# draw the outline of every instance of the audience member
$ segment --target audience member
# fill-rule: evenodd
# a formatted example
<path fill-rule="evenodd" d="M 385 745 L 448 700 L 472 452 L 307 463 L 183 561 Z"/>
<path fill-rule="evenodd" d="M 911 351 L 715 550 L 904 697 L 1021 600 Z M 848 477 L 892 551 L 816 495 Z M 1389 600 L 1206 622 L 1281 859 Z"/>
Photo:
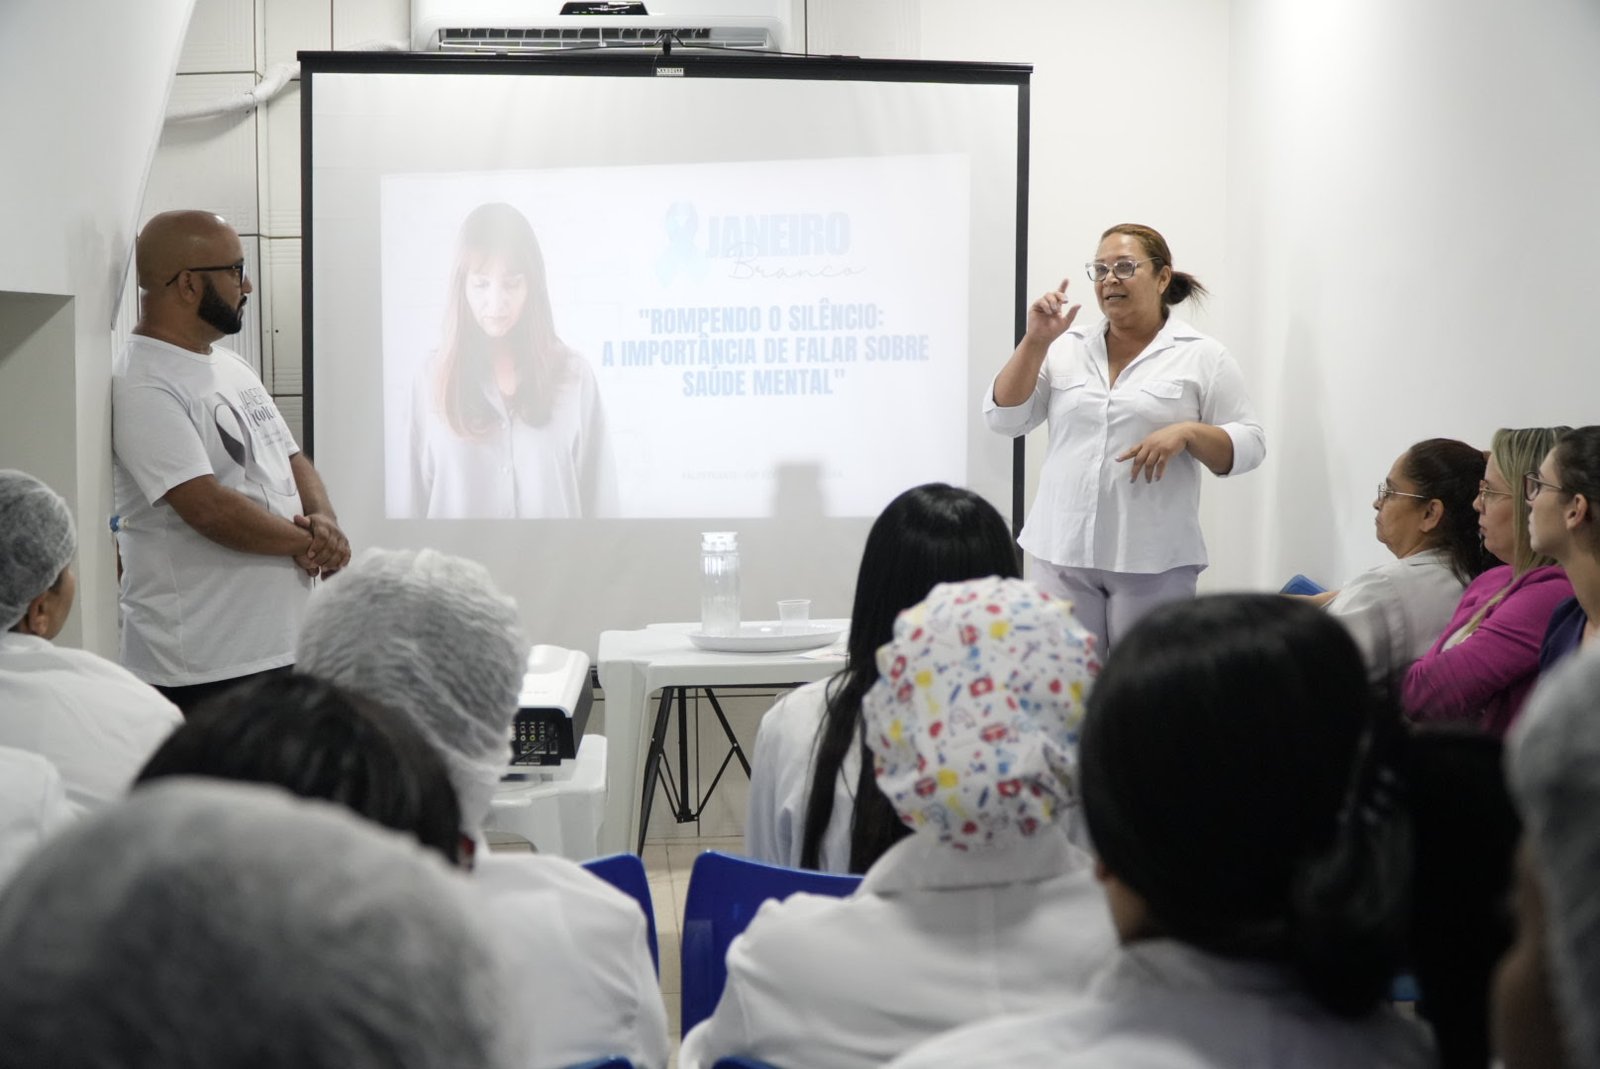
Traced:
<path fill-rule="evenodd" d="M 4 886 L 11 875 L 44 841 L 76 819 L 80 811 L 67 797 L 59 771 L 45 757 L 0 745 L 0 887 Z"/>
<path fill-rule="evenodd" d="M 76 551 L 76 534 L 67 503 L 46 485 L 21 471 L 4 470 L 0 472 L 0 629 L 0 691 L 0 744 L 44 756 L 60 771 L 69 798 L 79 807 L 91 809 L 121 798 L 145 759 L 182 720 L 178 710 L 160 694 L 116 664 L 85 651 L 58 646 L 51 641 L 63 629 L 74 602 L 77 581 L 70 563 Z"/>
<path fill-rule="evenodd" d="M 1420 992 L 1418 1010 L 1433 1028 L 1441 1069 L 1484 1069 L 1490 1064 L 1489 991 L 1495 964 L 1512 941 L 1512 925 L 1507 905 L 1513 884 L 1513 863 L 1520 826 L 1505 783 L 1502 740 L 1461 724 L 1419 727 L 1410 738 L 1407 789 L 1414 830 L 1415 864 L 1410 971 Z"/>
<path fill-rule="evenodd" d="M 624 1054 L 638 1066 L 661 1068 L 668 1058 L 665 1010 L 647 941 L 645 917 L 635 901 L 568 860 L 548 855 L 488 854 L 482 836 L 494 793 L 511 760 L 510 738 L 528 651 L 514 602 L 498 591 L 482 565 L 436 552 L 371 550 L 311 599 L 297 653 L 297 667 L 406 717 L 441 754 L 460 803 L 463 832 L 475 852 L 474 884 L 497 919 L 508 951 L 519 955 L 518 1012 L 536 1023 L 530 1066 L 564 1066 L 607 1054 Z"/>
<path fill-rule="evenodd" d="M 935 584 L 994 575 L 1018 577 L 1018 553 L 1004 520 L 990 504 L 973 492 L 937 483 L 914 487 L 895 498 L 875 522 L 867 538 L 857 578 L 845 666 L 839 673 L 789 692 L 762 717 L 755 742 L 745 834 L 747 855 L 776 864 L 835 872 L 864 872 L 907 831 L 874 782 L 861 731 L 861 700 L 878 679 L 876 650 L 890 639 L 896 615 L 924 598 Z"/>
<path fill-rule="evenodd" d="M 1474 500 L 1486 458 L 1481 451 L 1457 440 L 1436 438 L 1416 443 L 1397 459 L 1380 485 L 1374 502 L 1376 537 L 1396 558 L 1355 577 L 1341 589 L 1312 597 L 1350 629 L 1374 682 L 1389 681 L 1424 654 L 1443 631 L 1467 584 L 1495 563 L 1480 541 Z"/>
<path fill-rule="evenodd" d="M 1502 736 L 1518 713 L 1537 676 L 1540 643 L 1556 606 L 1572 594 L 1572 585 L 1560 568 L 1530 545 L 1529 511 L 1519 475 L 1536 467 L 1567 427 L 1496 430 L 1476 503 L 1484 547 L 1504 564 L 1484 572 L 1467 586 L 1453 615 L 1432 647 L 1406 671 L 1401 693 L 1407 715 L 1416 721 L 1464 721 Z"/>
<path fill-rule="evenodd" d="M 933 1040 L 895 1062 L 894 1066 L 1160 1066 L 1169 1069 L 1275 1066 L 1323 1069 L 1431 1066 L 1434 1055 L 1423 1025 L 1403 1018 L 1383 1003 L 1403 945 L 1410 880 L 1408 820 L 1399 807 L 1390 751 L 1401 733 L 1396 716 L 1372 702 L 1359 652 L 1343 628 L 1319 610 L 1273 595 L 1229 595 L 1165 605 L 1145 617 L 1113 651 L 1089 699 L 1080 754 L 1084 806 L 1120 948 L 1083 997 L 1061 997 L 1045 1012 L 999 1019 Z"/>
<path fill-rule="evenodd" d="M 175 776 L 197 776 L 279 786 L 298 796 L 337 803 L 376 823 L 409 834 L 456 866 L 462 858 L 460 810 L 443 761 L 410 722 L 328 683 L 303 674 L 291 673 L 257 678 L 200 704 L 150 759 L 136 779 L 137 784 Z"/>
<path fill-rule="evenodd" d="M 1600 878 L 1600 716 L 1596 715 L 1596 695 L 1600 693 L 1600 652 L 1589 648 L 1564 660 L 1540 685 L 1510 737 L 1508 771 L 1512 793 L 1525 824 L 1517 874 L 1515 942 L 1498 966 L 1493 992 L 1495 1042 L 1505 1069 L 1595 1069 L 1600 1066 L 1600 907 L 1594 890 Z"/>
<path fill-rule="evenodd" d="M 1560 565 L 1574 588 L 1574 595 L 1555 609 L 1540 650 L 1541 671 L 1580 647 L 1595 642 L 1600 630 L 1600 425 L 1570 431 L 1559 439 L 1538 469 L 1524 475 L 1523 489 L 1529 510 L 1530 542 L 1534 551 L 1550 557 Z"/>
<path fill-rule="evenodd" d="M 728 1055 L 747 1055 L 779 1065 L 876 1066 L 915 1043 L 956 1025 L 1057 1004 L 1080 990 L 1114 945 L 1108 915 L 1093 878 L 1092 858 L 1072 843 L 1059 824 L 1078 805 L 1075 750 L 1084 697 L 1096 670 L 1091 636 L 1073 618 L 1069 605 L 1018 579 L 990 578 L 936 586 L 926 600 L 898 615 L 891 640 L 878 653 L 879 678 L 863 699 L 865 732 L 878 785 L 912 833 L 872 865 L 858 891 L 846 900 L 802 894 L 765 904 L 727 953 L 728 981 L 714 1014 L 686 1035 L 679 1059 L 683 1069 L 698 1069 Z"/>
<path fill-rule="evenodd" d="M 263 1069 L 347 1069 L 359 1065 L 405 1069 L 511 1068 L 517 1046 L 514 1018 L 501 1007 L 507 987 L 487 929 L 475 921 L 463 881 L 413 844 L 327 804 L 296 800 L 278 790 L 238 784 L 176 781 L 148 787 L 63 833 L 34 856 L 0 897 L 0 1066 L 63 1069 L 199 1069 L 234 1065 Z"/>

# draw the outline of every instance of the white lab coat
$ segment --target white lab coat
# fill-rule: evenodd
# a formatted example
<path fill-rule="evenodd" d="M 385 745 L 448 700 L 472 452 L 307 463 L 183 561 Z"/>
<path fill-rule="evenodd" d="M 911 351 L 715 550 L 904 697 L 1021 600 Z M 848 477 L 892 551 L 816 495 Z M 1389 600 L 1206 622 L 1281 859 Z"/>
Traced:
<path fill-rule="evenodd" d="M 817 733 L 824 716 L 828 688 L 837 676 L 804 685 L 785 694 L 761 719 L 754 747 L 745 829 L 745 852 L 750 858 L 790 867 L 800 867 L 806 811 L 812 784 Z M 828 872 L 849 873 L 851 830 L 855 791 L 861 760 L 859 743 L 851 743 L 835 781 L 833 812 L 821 843 L 818 869 Z"/>
<path fill-rule="evenodd" d="M 78 808 L 67 799 L 60 774 L 48 760 L 35 754 L 0 746 L 0 888 L 10 877 L 46 839 L 73 821 L 79 813 Z"/>
<path fill-rule="evenodd" d="M 641 1069 L 665 1069 L 669 1053 L 665 1006 L 648 946 L 646 921 L 637 901 L 570 861 L 549 855 L 487 854 L 480 850 L 472 881 L 516 977 L 511 1006 L 528 1020 L 531 1047 L 520 1064 L 529 1069 L 559 1069 L 606 1055 L 623 1054 Z"/>
<path fill-rule="evenodd" d="M 1465 584 L 1453 573 L 1447 552 L 1436 548 L 1389 561 L 1352 578 L 1329 604 L 1326 610 L 1345 624 L 1360 649 L 1372 680 L 1382 682 L 1406 668 L 1427 653 L 1449 622 L 1460 601 Z"/>
<path fill-rule="evenodd" d="M 1092 874 L 1093 860 L 1055 828 L 1032 839 L 986 851 L 959 852 L 922 833 L 898 842 L 869 870 L 859 891 L 844 900 L 801 893 L 763 906 L 728 952 L 728 981 L 715 1013 L 686 1035 L 679 1056 L 680 1069 L 704 1069 L 723 1056 L 743 1054 L 790 1069 L 875 1067 L 926 1038 L 963 1023 L 1053 1006 L 1084 987 L 1115 946 L 1105 900 Z"/>
<path fill-rule="evenodd" d="M 87 811 L 122 798 L 148 757 L 183 721 L 177 707 L 119 665 L 88 652 L 56 645 L 38 636 L 9 632 L 0 633 L 0 744 L 44 756 L 60 771 L 69 799 Z"/>
<path fill-rule="evenodd" d="M 1172 940 L 1148 940 L 1124 946 L 1084 994 L 1042 1012 L 998 1018 L 934 1038 L 892 1062 L 891 1069 L 931 1069 L 1030 1066 L 1143 1069 L 1423 1069 L 1436 1063 L 1427 1028 L 1384 1007 L 1358 1022 L 1339 1019 L 1313 1003 L 1281 966 L 1219 958 Z"/>

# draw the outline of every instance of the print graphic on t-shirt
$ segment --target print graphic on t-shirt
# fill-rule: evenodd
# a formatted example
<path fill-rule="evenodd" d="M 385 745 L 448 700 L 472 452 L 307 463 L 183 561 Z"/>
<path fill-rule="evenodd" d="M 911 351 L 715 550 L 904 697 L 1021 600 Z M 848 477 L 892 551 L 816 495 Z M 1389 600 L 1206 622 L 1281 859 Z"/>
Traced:
<path fill-rule="evenodd" d="M 243 471 L 246 480 L 278 495 L 293 495 L 296 490 L 287 456 L 292 447 L 287 430 L 269 395 L 261 388 L 249 388 L 241 391 L 236 401 L 231 401 L 221 393 L 213 394 L 211 407 L 214 425 L 224 448 L 229 456 Z"/>

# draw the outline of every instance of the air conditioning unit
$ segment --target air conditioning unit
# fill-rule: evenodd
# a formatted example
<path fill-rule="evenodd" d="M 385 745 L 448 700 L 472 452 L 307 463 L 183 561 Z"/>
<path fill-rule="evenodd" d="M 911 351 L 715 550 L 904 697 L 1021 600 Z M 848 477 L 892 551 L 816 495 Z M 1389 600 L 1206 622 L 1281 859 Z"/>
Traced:
<path fill-rule="evenodd" d="M 673 47 L 704 51 L 732 49 L 790 52 L 803 50 L 803 0 L 412 0 L 412 48 L 419 51 L 510 53 L 544 52 L 568 49 L 640 50 L 657 48 L 664 33 L 671 33 Z"/>

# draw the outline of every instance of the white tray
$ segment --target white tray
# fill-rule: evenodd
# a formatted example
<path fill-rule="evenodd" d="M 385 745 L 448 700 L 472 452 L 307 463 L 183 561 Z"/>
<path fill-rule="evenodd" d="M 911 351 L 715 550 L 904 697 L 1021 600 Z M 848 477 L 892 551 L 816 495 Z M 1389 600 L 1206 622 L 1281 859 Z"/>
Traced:
<path fill-rule="evenodd" d="M 835 624 L 810 623 L 797 630 L 785 631 L 781 623 L 772 621 L 741 624 L 738 633 L 715 635 L 694 631 L 687 634 L 692 644 L 701 649 L 724 652 L 779 652 L 807 650 L 828 645 L 837 640 L 846 628 Z"/>

